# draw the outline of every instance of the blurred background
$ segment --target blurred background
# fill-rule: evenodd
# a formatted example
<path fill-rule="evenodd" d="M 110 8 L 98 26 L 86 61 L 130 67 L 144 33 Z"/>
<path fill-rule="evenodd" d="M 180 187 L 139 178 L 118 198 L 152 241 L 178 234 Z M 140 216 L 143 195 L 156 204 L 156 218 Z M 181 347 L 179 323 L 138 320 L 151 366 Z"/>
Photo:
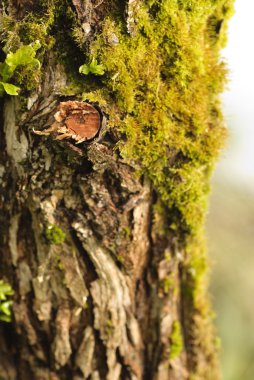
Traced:
<path fill-rule="evenodd" d="M 254 380 L 254 256 L 254 112 L 254 46 L 253 42 L 254 32 L 253 16 L 254 12 L 254 2 L 250 0 L 235 0 L 235 14 L 229 24 L 228 45 L 222 54 L 228 63 L 230 74 L 230 82 L 227 90 L 223 95 L 224 112 L 229 130 L 228 142 L 214 173 L 210 207 L 207 222 L 208 248 L 210 260 L 213 266 L 211 285 L 213 301 L 217 316 L 216 324 L 221 340 L 221 357 L 223 380 Z"/>

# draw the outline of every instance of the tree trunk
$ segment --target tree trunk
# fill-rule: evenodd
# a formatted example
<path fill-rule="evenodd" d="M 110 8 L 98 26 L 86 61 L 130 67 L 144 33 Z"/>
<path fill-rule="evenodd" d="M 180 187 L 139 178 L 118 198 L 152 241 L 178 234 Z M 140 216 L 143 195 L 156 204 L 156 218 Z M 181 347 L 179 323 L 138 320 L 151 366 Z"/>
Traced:
<path fill-rule="evenodd" d="M 206 285 L 206 258 L 204 252 L 203 227 L 209 178 L 212 166 L 223 141 L 224 129 L 217 95 L 222 89 L 225 69 L 218 56 L 225 32 L 225 19 L 232 9 L 229 0 L 187 2 L 167 0 L 97 1 L 88 0 L 28 1 L 8 0 L 1 7 L 1 57 L 39 40 L 41 47 L 36 54 L 42 66 L 20 64 L 10 81 L 21 88 L 19 96 L 6 95 L 1 99 L 0 204 L 1 229 L 0 279 L 10 283 L 14 290 L 12 323 L 0 323 L 0 378 L 5 380 L 126 379 L 167 380 L 218 380 L 217 351 Z M 95 130 L 92 136 L 87 132 L 89 116 Z M 92 113 L 99 117 L 100 127 L 94 124 Z M 83 64 L 83 74 L 78 72 Z"/>

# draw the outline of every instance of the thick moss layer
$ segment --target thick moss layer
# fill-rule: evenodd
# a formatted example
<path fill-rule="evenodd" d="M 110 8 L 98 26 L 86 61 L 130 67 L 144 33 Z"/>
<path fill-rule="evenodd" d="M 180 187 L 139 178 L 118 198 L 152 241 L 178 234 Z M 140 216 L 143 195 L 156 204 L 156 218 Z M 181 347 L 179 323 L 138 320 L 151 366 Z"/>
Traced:
<path fill-rule="evenodd" d="M 103 28 L 91 46 L 91 56 L 96 58 L 108 70 L 102 82 L 118 106 L 122 116 L 115 125 L 114 120 L 109 122 L 126 134 L 126 142 L 119 146 L 121 153 L 126 160 L 138 162 L 141 166 L 141 171 L 150 177 L 162 200 L 173 211 L 172 228 L 180 227 L 186 232 L 198 230 L 204 219 L 204 210 L 206 206 L 206 195 L 209 188 L 207 180 L 214 162 L 223 143 L 225 132 L 217 94 L 222 91 L 225 80 L 225 64 L 219 60 L 218 52 L 225 40 L 225 19 L 232 13 L 231 1 L 177 1 L 166 0 L 160 1 L 147 1 L 136 10 L 136 34 L 131 37 L 126 34 L 125 25 L 109 17 L 105 20 Z"/>

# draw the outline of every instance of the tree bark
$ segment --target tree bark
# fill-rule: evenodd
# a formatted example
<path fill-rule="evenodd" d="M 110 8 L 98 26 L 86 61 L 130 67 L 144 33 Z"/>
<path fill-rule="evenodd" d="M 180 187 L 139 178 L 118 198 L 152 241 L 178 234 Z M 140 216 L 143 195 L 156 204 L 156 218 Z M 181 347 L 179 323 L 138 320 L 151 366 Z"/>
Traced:
<path fill-rule="evenodd" d="M 145 11 L 150 15 L 149 28 L 161 29 L 152 15 L 159 11 L 167 17 L 169 28 L 181 34 L 181 25 L 172 25 L 173 14 L 168 1 L 78 1 L 38 2 L 13 0 L 3 4 L 1 11 L 3 24 L 1 31 L 2 45 L 7 52 L 39 39 L 43 48 L 38 52 L 42 67 L 32 86 L 27 86 L 28 74 L 17 73 L 15 79 L 22 89 L 18 97 L 5 96 L 1 101 L 0 202 L 1 229 L 0 277 L 11 283 L 15 291 L 12 324 L 0 323 L 0 378 L 6 380 L 108 379 L 159 380 L 217 380 L 218 376 L 216 344 L 206 286 L 205 259 L 201 234 L 205 210 L 201 210 L 202 218 L 192 221 L 197 230 L 184 221 L 183 212 L 175 203 L 171 204 L 165 198 L 173 199 L 175 186 L 167 189 L 165 197 L 154 177 L 136 153 L 127 157 L 122 153 L 130 138 L 122 125 L 135 115 L 136 104 L 146 104 L 141 95 L 136 96 L 134 106 L 120 106 L 114 86 L 121 86 L 121 72 L 112 72 L 110 84 L 92 73 L 85 77 L 78 74 L 78 67 L 96 54 L 96 42 L 103 37 L 107 46 L 120 46 L 127 40 L 146 38 L 147 26 L 138 27 Z M 99 110 L 102 126 L 96 137 L 78 145 L 71 139 L 58 140 L 59 133 L 55 130 L 47 136 L 35 134 L 50 128 L 60 105 L 68 101 L 86 101 Z M 214 110 L 212 97 L 217 98 L 218 89 L 212 89 L 207 85 L 212 96 L 205 98 L 207 118 L 204 122 L 215 141 L 223 129 Z M 218 10 L 227 5 L 225 1 L 211 7 L 209 1 L 202 1 L 201 10 L 210 6 L 199 32 L 205 34 L 204 25 L 218 25 Z M 179 167 L 185 159 L 179 147 L 170 146 L 168 153 L 166 170 Z M 181 134 L 183 109 L 177 113 L 171 106 L 164 112 L 173 114 L 176 136 Z M 206 197 L 208 171 L 215 154 L 197 168 L 205 167 L 200 198 Z M 121 33 L 105 31 L 104 26 L 109 17 L 121 22 Z M 205 132 L 200 133 L 194 128 L 188 138 L 193 139 L 193 144 L 203 144 Z M 178 1 L 172 6 L 181 17 L 189 12 Z M 196 175 L 197 165 L 190 161 L 190 176 Z M 208 48 L 202 41 L 198 49 L 212 51 L 215 41 Z M 171 81 L 162 70 L 162 87 Z M 185 183 L 182 194 L 189 192 L 189 183 Z M 175 49 L 187 49 L 174 41 Z M 160 47 L 170 43 L 162 38 Z M 130 69 L 130 78 L 135 78 L 135 71 Z M 105 71 L 110 70 L 110 64 L 105 62 Z M 199 208 L 199 199 L 195 196 L 194 202 Z M 190 77 L 188 86 L 195 86 Z M 149 128 L 142 133 L 149 136 Z M 149 92 L 148 87 L 139 91 Z"/>

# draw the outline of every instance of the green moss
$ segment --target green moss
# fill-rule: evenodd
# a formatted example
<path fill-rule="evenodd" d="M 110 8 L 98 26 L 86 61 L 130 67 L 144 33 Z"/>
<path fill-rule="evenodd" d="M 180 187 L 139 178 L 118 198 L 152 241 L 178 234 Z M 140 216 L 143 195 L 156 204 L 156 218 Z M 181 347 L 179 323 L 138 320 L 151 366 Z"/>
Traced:
<path fill-rule="evenodd" d="M 207 273 L 209 268 L 207 262 L 205 241 L 203 237 L 204 233 L 201 229 L 199 236 L 190 236 L 186 248 L 186 254 L 182 269 L 182 276 L 181 280 L 183 305 L 185 312 L 185 333 L 186 340 L 191 342 L 192 348 L 187 346 L 191 359 L 190 364 L 192 371 L 191 379 L 200 380 L 205 378 L 212 380 L 220 378 L 217 359 L 218 349 L 216 334 L 213 324 L 214 314 L 213 314 L 209 297 L 207 293 L 208 285 L 208 278 Z M 207 368 L 209 362 L 209 375 L 207 375 Z"/>
<path fill-rule="evenodd" d="M 70 84 L 61 93 L 66 96 L 83 93 L 82 99 L 97 102 L 108 117 L 108 126 L 115 128 L 123 135 L 116 148 L 126 162 L 135 163 L 139 174 L 149 178 L 157 195 L 157 202 L 153 210 L 153 230 L 161 236 L 166 236 L 171 230 L 177 239 L 177 246 L 184 253 L 181 268 L 183 298 L 188 328 L 190 357 L 195 356 L 194 351 L 202 351 L 210 363 L 214 360 L 213 334 L 208 327 L 210 322 L 210 306 L 207 300 L 207 265 L 203 240 L 203 227 L 206 210 L 210 175 L 225 138 L 225 129 L 218 94 L 223 90 L 227 71 L 219 56 L 220 49 L 225 45 L 227 21 L 232 14 L 233 0 L 143 0 L 135 11 L 135 32 L 133 36 L 128 35 L 123 17 L 109 12 L 88 49 L 84 47 L 84 36 L 68 0 L 47 1 L 42 0 L 38 16 L 29 15 L 22 21 L 14 22 L 10 18 L 5 20 L 5 26 L 0 29 L 0 37 L 6 51 L 15 50 L 22 44 L 28 44 L 39 39 L 42 46 L 38 57 L 43 64 L 43 54 L 55 44 L 59 53 L 59 61 L 65 64 Z M 103 65 L 104 75 L 99 77 L 83 76 L 78 72 L 80 65 L 93 60 Z M 173 348 L 170 355 L 177 357 L 181 351 L 181 332 L 177 322 L 173 327 L 171 339 Z M 192 375 L 199 379 L 204 378 L 202 369 L 193 363 Z M 164 290 L 171 289 L 171 282 L 166 278 Z M 19 81 L 26 82 L 27 76 L 22 72 Z M 30 89 L 39 80 L 34 79 L 26 88 Z M 65 24 L 69 26 L 67 30 L 60 27 Z"/>
<path fill-rule="evenodd" d="M 169 275 L 170 276 L 166 276 L 163 280 L 163 289 L 166 294 L 169 293 L 173 288 L 174 290 L 174 277 Z"/>
<path fill-rule="evenodd" d="M 130 239 L 131 235 L 131 231 L 130 227 L 126 226 L 127 227 L 123 227 L 121 233 L 124 238 L 129 239 Z"/>
<path fill-rule="evenodd" d="M 57 254 L 54 254 L 52 258 L 52 266 L 57 269 L 61 271 L 64 271 L 64 266 L 61 260 L 61 256 Z"/>
<path fill-rule="evenodd" d="M 10 298 L 14 293 L 14 292 L 10 284 L 1 280 L 0 281 L 0 321 L 9 322 L 11 322 L 11 307 L 13 302 Z"/>
<path fill-rule="evenodd" d="M 180 355 L 183 350 L 183 340 L 181 332 L 181 327 L 179 321 L 174 321 L 170 338 L 170 350 L 169 359 L 172 360 L 173 360 L 180 356 Z"/>
<path fill-rule="evenodd" d="M 218 100 L 216 94 L 222 90 L 225 79 L 225 65 L 218 60 L 218 53 L 222 43 L 217 37 L 215 44 L 212 38 L 216 31 L 212 32 L 210 18 L 225 8 L 225 1 L 203 1 L 181 2 L 165 0 L 156 3 L 149 1 L 140 6 L 136 16 L 137 35 L 131 37 L 126 34 L 121 21 L 117 22 L 109 17 L 105 20 L 102 31 L 97 36 L 91 47 L 91 57 L 102 63 L 106 71 L 103 81 L 104 87 L 116 102 L 122 117 L 115 125 L 127 138 L 119 146 L 122 156 L 128 161 L 136 160 L 141 166 L 141 172 L 150 177 L 162 200 L 172 211 L 172 223 L 186 232 L 193 231 L 204 221 L 204 211 L 206 207 L 206 195 L 209 189 L 207 180 L 219 151 L 223 143 L 225 133 Z M 110 35 L 116 36 L 119 43 L 110 43 Z M 226 18 L 233 8 L 228 6 L 228 10 L 222 16 Z"/>
<path fill-rule="evenodd" d="M 46 228 L 45 232 L 45 236 L 47 240 L 50 244 L 60 244 L 64 242 L 66 237 L 66 234 L 56 225 L 48 225 Z"/>
<path fill-rule="evenodd" d="M 110 336 L 112 334 L 113 328 L 113 324 L 111 319 L 107 319 L 106 322 L 106 328 L 105 330 L 107 335 Z"/>
<path fill-rule="evenodd" d="M 172 254 L 170 250 L 168 249 L 166 249 L 164 253 L 164 257 L 167 262 L 170 262 L 172 259 Z"/>
<path fill-rule="evenodd" d="M 125 261 L 124 257 L 120 254 L 119 254 L 117 255 L 116 256 L 117 260 L 120 264 L 124 264 L 125 262 Z"/>
<path fill-rule="evenodd" d="M 123 137 L 117 147 L 124 159 L 131 163 L 135 162 L 140 174 L 149 177 L 158 196 L 158 200 L 153 211 L 153 220 L 155 229 L 161 236 L 166 235 L 171 231 L 178 237 L 178 246 L 184 253 L 181 275 L 183 284 L 183 300 L 188 328 L 187 341 L 191 342 L 187 351 L 193 362 L 192 368 L 193 376 L 198 379 L 204 378 L 203 360 L 195 360 L 196 352 L 200 351 L 212 368 L 217 368 L 213 329 L 211 323 L 211 310 L 207 295 L 207 263 L 203 238 L 203 226 L 206 213 L 210 176 L 224 142 L 226 134 L 218 95 L 223 91 L 226 80 L 227 69 L 219 55 L 220 49 L 225 45 L 227 21 L 232 14 L 233 0 L 197 0 L 191 1 L 173 0 L 164 0 L 158 1 L 148 0 L 141 3 L 135 14 L 135 32 L 133 36 L 128 35 L 122 20 L 110 15 L 104 20 L 102 30 L 98 31 L 90 47 L 90 56 L 87 60 L 95 59 L 105 67 L 105 73 L 101 80 L 101 89 L 83 95 L 84 99 L 93 99 L 106 103 L 105 107 L 109 116 L 109 126 L 116 128 L 121 132 Z M 175 358 L 182 351 L 181 328 L 175 324 L 173 330 L 171 340 L 177 342 L 171 354 Z M 166 291 L 171 288 L 171 280 L 166 278 L 163 286 Z"/>

